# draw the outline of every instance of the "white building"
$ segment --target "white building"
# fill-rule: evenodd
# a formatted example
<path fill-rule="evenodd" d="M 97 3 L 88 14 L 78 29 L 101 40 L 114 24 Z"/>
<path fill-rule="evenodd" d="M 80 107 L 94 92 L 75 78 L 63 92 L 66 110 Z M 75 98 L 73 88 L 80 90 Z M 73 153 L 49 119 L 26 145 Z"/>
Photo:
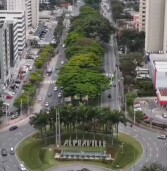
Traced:
<path fill-rule="evenodd" d="M 145 26 L 146 12 L 146 0 L 140 0 L 139 11 L 139 31 L 145 31 Z"/>
<path fill-rule="evenodd" d="M 22 52 L 25 47 L 26 43 L 26 30 L 25 19 L 25 15 L 24 11 L 14 11 L 0 10 L 0 20 L 9 21 L 13 22 L 13 30 L 14 40 L 14 44 L 17 44 L 18 48 L 18 51 L 21 52 Z"/>
<path fill-rule="evenodd" d="M 150 54 L 150 59 L 149 66 L 150 76 L 152 79 L 154 86 L 156 90 L 157 96 L 159 102 L 162 106 L 167 105 L 167 54 Z"/>
<path fill-rule="evenodd" d="M 39 0 L 7 0 L 7 10 L 20 10 L 25 11 L 26 21 L 26 25 L 27 27 L 32 25 L 34 27 L 38 25 L 39 19 Z"/>
<path fill-rule="evenodd" d="M 167 25 L 166 27 L 167 21 L 167 1 L 165 0 L 147 0 L 146 3 L 146 21 L 145 30 L 146 34 L 145 43 L 145 51 L 148 52 L 148 51 L 152 53 L 161 51 L 166 54 L 167 50 Z"/>
<path fill-rule="evenodd" d="M 25 18 L 25 13 L 22 11 L 11 11 L 1 10 L 0 13 L 0 41 L 1 39 L 0 44 L 0 92 L 2 92 L 3 88 L 7 86 L 9 84 L 15 69 L 16 65 L 19 61 L 19 53 L 21 53 L 25 47 L 26 43 L 26 37 Z"/>

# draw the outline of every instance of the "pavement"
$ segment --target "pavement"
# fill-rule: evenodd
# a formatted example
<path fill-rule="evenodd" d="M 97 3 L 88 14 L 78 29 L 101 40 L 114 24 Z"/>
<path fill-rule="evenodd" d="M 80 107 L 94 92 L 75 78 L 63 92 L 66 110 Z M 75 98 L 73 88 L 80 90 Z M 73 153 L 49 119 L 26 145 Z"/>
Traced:
<path fill-rule="evenodd" d="M 123 126 L 125 125 L 119 124 L 119 131 L 129 135 L 136 139 L 138 141 L 139 141 L 143 148 L 143 154 L 136 164 L 135 164 L 129 168 L 125 169 L 122 170 L 127 171 L 140 171 L 142 167 L 144 164 L 148 164 L 152 162 L 159 162 L 166 166 L 167 166 L 166 159 L 167 161 L 167 150 L 165 145 L 166 141 L 157 139 L 157 135 L 161 134 L 158 132 L 160 131 L 154 132 L 152 132 L 139 127 L 134 125 L 133 127 L 127 126 Z M 117 41 L 116 40 L 114 36 L 111 36 L 110 44 L 106 44 L 106 50 L 104 62 L 104 69 L 106 73 L 111 73 L 112 75 L 115 71 L 116 79 L 115 78 L 116 83 L 116 87 L 113 87 L 109 90 L 103 93 L 101 101 L 102 101 L 102 106 L 108 106 L 112 109 L 111 110 L 115 109 L 120 110 L 121 106 L 122 104 L 123 106 L 124 98 L 124 87 L 121 71 L 120 73 L 119 68 L 116 67 L 116 64 L 119 64 L 118 51 Z M 107 14 L 107 9 L 103 7 L 103 14 L 112 24 L 112 15 L 111 13 Z M 110 92 L 112 97 L 110 100 L 107 96 Z M 110 7 L 110 4 L 105 5 Z M 103 4 L 105 4 L 104 1 Z M 107 0 L 102 0 L 105 1 Z"/>
<path fill-rule="evenodd" d="M 135 165 L 127 169 L 124 169 L 124 171 L 139 171 L 144 164 L 156 161 L 158 161 L 166 166 L 167 166 L 166 160 L 167 160 L 167 150 L 165 145 L 166 141 L 157 139 L 158 132 L 152 132 L 148 131 L 136 126 L 130 127 L 131 126 L 126 126 L 119 124 L 119 130 L 124 133 L 128 134 L 138 140 L 142 145 L 144 152 L 142 156 Z M 9 151 L 11 147 L 17 148 L 17 145 L 24 139 L 35 132 L 34 128 L 28 124 L 28 117 L 21 120 L 16 124 L 20 127 L 14 131 L 8 131 L 9 126 L 1 129 L 0 132 L 0 149 L 5 148 L 8 150 L 8 156 L 4 157 L 0 156 L 0 170 L 3 163 L 6 171 L 17 171 L 19 163 L 20 163 L 15 155 L 9 155 Z M 42 86 L 42 90 L 38 93 L 41 95 L 43 89 L 43 97 L 44 101 L 42 103 L 49 101 L 49 104 L 54 106 L 58 104 L 62 99 L 58 98 L 57 95 L 58 92 L 62 90 L 59 89 L 58 91 L 54 92 L 53 87 L 54 89 L 55 83 L 50 83 L 56 80 L 58 71 L 54 70 L 53 74 L 45 79 Z M 119 109 L 120 104 L 119 95 L 119 78 L 115 78 L 117 82 L 115 87 L 108 91 L 112 93 L 112 98 L 111 100 L 107 98 L 107 90 L 102 96 L 102 106 L 111 106 L 111 109 Z M 105 63 L 105 71 L 113 73 L 115 69 L 115 64 L 117 60 L 115 56 L 115 51 L 112 49 L 116 46 L 108 45 L 105 47 L 108 49 L 105 55 L 106 62 Z M 49 170 L 51 171 L 58 171 L 75 170 L 83 168 L 87 168 L 93 170 L 100 171 L 104 171 L 109 170 L 104 168 L 100 168 L 96 166 L 86 165 L 82 162 L 79 164 L 73 164 L 72 166 L 68 165 L 69 166 L 62 166 L 65 168 L 57 168 Z M 56 63 L 56 67 L 61 67 L 61 61 L 64 60 L 65 62 L 64 49 L 59 45 L 58 49 L 62 56 L 55 56 L 54 62 Z M 63 31 L 62 42 L 66 36 L 66 31 Z M 42 106 L 40 105 L 35 106 L 35 110 L 39 110 Z M 48 97 L 47 94 L 49 92 L 53 92 L 52 97 Z M 49 81 L 50 82 L 46 82 L 46 80 Z"/>

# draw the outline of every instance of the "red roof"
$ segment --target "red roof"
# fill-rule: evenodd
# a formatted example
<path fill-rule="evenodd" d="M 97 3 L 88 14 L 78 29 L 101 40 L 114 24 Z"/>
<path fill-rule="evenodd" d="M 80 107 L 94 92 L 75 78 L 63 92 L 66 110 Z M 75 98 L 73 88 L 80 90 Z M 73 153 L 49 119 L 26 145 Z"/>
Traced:
<path fill-rule="evenodd" d="M 159 88 L 160 95 L 163 96 L 167 96 L 167 88 Z"/>

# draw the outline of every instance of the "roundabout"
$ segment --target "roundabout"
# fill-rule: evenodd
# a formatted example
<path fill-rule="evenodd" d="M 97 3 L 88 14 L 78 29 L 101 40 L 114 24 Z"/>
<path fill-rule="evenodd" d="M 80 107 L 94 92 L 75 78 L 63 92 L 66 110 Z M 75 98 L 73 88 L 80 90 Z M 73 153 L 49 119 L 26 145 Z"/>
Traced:
<path fill-rule="evenodd" d="M 80 140 L 76 141 L 74 138 L 73 142 L 75 146 L 69 145 L 72 141 L 68 140 L 68 134 L 62 134 L 61 140 L 62 144 L 60 147 L 56 148 L 54 144 L 54 138 L 47 138 L 47 144 L 44 145 L 44 141 L 42 141 L 37 137 L 35 135 L 24 140 L 19 146 L 17 150 L 18 157 L 20 161 L 22 161 L 29 170 L 33 170 L 66 171 L 76 171 L 86 168 L 92 171 L 105 171 L 115 169 L 122 169 L 135 163 L 139 160 L 143 153 L 142 147 L 138 141 L 126 134 L 119 133 L 118 140 L 114 138 L 113 145 L 107 145 L 105 147 L 105 142 L 103 142 L 103 146 L 99 147 L 102 137 L 101 135 L 97 135 L 96 138 L 98 140 L 87 140 L 93 135 L 90 133 L 85 133 L 85 140 Z M 106 144 L 108 144 L 111 139 L 107 139 Z M 89 145 L 82 146 L 85 143 L 89 143 Z M 82 134 L 80 136 L 79 133 L 77 138 L 81 138 Z M 77 147 L 77 143 L 82 145 Z M 111 156 L 107 160 L 106 156 Z M 73 133 L 71 137 L 76 136 Z M 94 145 L 99 144 L 96 146 Z"/>

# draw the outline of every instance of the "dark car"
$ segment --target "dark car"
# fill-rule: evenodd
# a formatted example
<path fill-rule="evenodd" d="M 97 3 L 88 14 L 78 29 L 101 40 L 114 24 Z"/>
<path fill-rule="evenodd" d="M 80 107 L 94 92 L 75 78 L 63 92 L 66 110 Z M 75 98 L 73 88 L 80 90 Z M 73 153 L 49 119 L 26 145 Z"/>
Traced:
<path fill-rule="evenodd" d="M 108 98 L 111 98 L 111 94 L 108 94 Z"/>
<path fill-rule="evenodd" d="M 9 131 L 12 131 L 17 129 L 19 127 L 15 125 L 13 127 L 12 125 L 9 129 Z"/>
<path fill-rule="evenodd" d="M 1 154 L 3 156 L 7 156 L 7 150 L 6 149 L 2 149 Z"/>
<path fill-rule="evenodd" d="M 52 95 L 52 93 L 48 93 L 48 97 L 51 97 Z"/>

